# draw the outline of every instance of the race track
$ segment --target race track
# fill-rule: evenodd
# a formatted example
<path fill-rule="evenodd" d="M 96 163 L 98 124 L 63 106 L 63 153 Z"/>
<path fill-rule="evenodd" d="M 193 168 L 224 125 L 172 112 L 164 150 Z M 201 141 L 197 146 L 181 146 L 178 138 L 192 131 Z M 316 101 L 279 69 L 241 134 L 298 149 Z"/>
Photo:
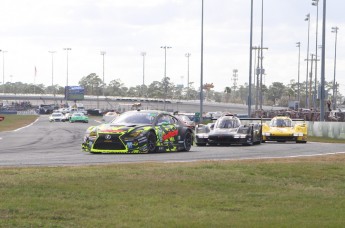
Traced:
<path fill-rule="evenodd" d="M 307 144 L 285 143 L 268 143 L 252 146 L 203 147 L 192 147 L 191 152 L 154 153 L 156 154 L 94 154 L 86 153 L 81 151 L 81 144 L 85 130 L 88 126 L 100 124 L 92 119 L 89 124 L 81 123 L 50 123 L 47 116 L 40 116 L 34 124 L 15 131 L 7 132 L 0 132 L 0 166 L 56 166 L 81 165 L 144 162 L 185 162 L 205 160 L 220 160 L 253 159 L 303 156 L 322 155 L 345 152 L 344 144 L 333 144 L 308 142 Z"/>

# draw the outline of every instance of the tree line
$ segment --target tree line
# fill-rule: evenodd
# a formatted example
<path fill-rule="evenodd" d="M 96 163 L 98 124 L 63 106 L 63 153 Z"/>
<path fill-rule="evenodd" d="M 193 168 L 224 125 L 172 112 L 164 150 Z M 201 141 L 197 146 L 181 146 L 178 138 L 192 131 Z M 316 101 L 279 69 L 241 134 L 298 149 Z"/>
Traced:
<path fill-rule="evenodd" d="M 128 87 L 119 79 L 114 79 L 108 84 L 103 83 L 102 79 L 95 72 L 81 78 L 78 85 L 85 88 L 85 95 L 101 96 L 140 97 L 164 99 L 189 100 L 199 100 L 200 88 L 195 86 L 194 82 L 190 82 L 188 87 L 172 83 L 169 77 L 164 78 L 160 81 L 154 81 L 148 85 L 139 85 L 132 87 Z M 295 80 L 291 80 L 289 84 L 285 85 L 280 82 L 273 82 L 270 86 L 262 85 L 263 105 L 272 105 L 287 106 L 289 101 L 296 101 L 298 98 L 298 84 Z M 204 99 L 208 101 L 246 104 L 248 99 L 249 89 L 248 83 L 234 87 L 228 86 L 224 88 L 220 91 L 216 91 L 212 83 L 206 83 L 203 87 L 203 93 Z M 42 84 L 30 84 L 19 82 L 8 82 L 4 85 L 0 85 L 0 92 L 16 94 L 64 94 L 64 87 L 59 85 L 50 86 L 46 86 Z M 305 82 L 301 82 L 299 87 L 300 97 L 300 107 L 305 107 L 306 91 Z M 331 95 L 333 91 L 333 81 L 325 83 L 326 95 L 330 96 L 326 99 L 331 99 Z M 255 104 L 256 98 L 256 85 L 252 85 L 252 104 Z M 344 98 L 338 91 L 336 98 L 338 104 L 344 104 Z"/>

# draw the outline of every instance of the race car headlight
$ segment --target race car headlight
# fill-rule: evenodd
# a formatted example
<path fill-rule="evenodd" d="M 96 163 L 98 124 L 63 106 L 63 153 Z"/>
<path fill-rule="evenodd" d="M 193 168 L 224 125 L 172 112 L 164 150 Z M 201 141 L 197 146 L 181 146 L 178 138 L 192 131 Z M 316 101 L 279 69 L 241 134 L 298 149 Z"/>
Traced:
<path fill-rule="evenodd" d="M 144 131 L 134 131 L 130 132 L 127 136 L 128 137 L 134 137 L 132 138 L 140 136 L 143 132 Z"/>
<path fill-rule="evenodd" d="M 265 132 L 264 134 L 263 132 L 263 136 L 270 136 L 270 133 L 269 132 Z"/>
<path fill-rule="evenodd" d="M 293 135 L 297 137 L 299 136 L 303 136 L 303 133 L 294 133 Z"/>
<path fill-rule="evenodd" d="M 236 134 L 235 136 L 234 134 L 234 138 L 245 138 L 247 136 L 245 135 Z"/>
<path fill-rule="evenodd" d="M 97 132 L 95 131 L 91 131 L 89 134 L 90 138 L 91 137 L 97 136 Z"/>
<path fill-rule="evenodd" d="M 198 134 L 197 137 L 200 138 L 208 138 L 208 135 L 206 134 Z"/>

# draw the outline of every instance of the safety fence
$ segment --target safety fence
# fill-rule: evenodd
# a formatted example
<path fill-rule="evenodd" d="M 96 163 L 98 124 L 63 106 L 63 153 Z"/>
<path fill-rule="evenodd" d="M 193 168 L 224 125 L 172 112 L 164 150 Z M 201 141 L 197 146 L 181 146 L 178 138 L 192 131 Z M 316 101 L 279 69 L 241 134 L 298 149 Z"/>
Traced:
<path fill-rule="evenodd" d="M 343 122 L 316 122 L 308 121 L 310 122 L 306 122 L 308 127 L 308 135 L 311 136 L 340 139 L 345 139 L 345 123 Z"/>

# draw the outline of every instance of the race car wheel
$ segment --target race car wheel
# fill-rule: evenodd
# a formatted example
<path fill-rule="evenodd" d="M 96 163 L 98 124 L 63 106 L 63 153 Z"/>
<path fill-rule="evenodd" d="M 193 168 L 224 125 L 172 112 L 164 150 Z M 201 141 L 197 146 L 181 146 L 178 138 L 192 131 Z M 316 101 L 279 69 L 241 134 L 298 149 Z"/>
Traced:
<path fill-rule="evenodd" d="M 262 142 L 262 129 L 260 129 L 259 134 L 257 136 L 257 140 L 256 144 L 261 144 Z"/>
<path fill-rule="evenodd" d="M 147 135 L 147 143 L 148 153 L 152 153 L 156 152 L 156 143 L 157 139 L 155 134 L 153 132 L 149 132 Z"/>
<path fill-rule="evenodd" d="M 188 130 L 185 134 L 183 145 L 184 147 L 183 151 L 189 151 L 191 148 L 193 140 L 192 137 L 192 135 Z"/>
<path fill-rule="evenodd" d="M 206 143 L 196 143 L 197 146 L 206 146 Z"/>
<path fill-rule="evenodd" d="M 250 142 L 244 144 L 244 145 L 249 146 L 250 146 L 254 145 L 253 138 L 252 138 Z"/>
<path fill-rule="evenodd" d="M 252 129 L 250 142 L 245 143 L 244 145 L 250 146 L 254 145 L 254 134 Z"/>

